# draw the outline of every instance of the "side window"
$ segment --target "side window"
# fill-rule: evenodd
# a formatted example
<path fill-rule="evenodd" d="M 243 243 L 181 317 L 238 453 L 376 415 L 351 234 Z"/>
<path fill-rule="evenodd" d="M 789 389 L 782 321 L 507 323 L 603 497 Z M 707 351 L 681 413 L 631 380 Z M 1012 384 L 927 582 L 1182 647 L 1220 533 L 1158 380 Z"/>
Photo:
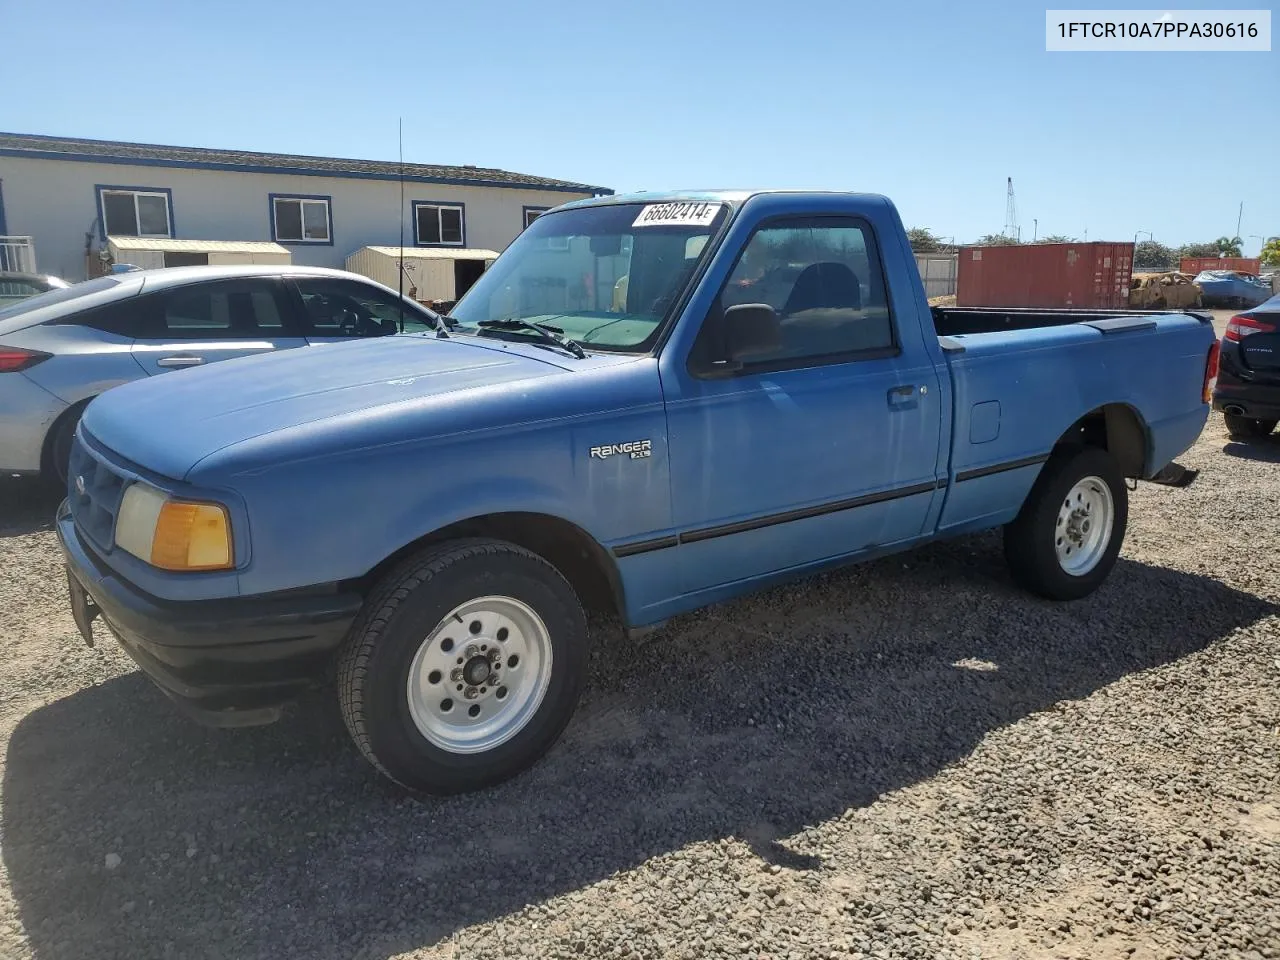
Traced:
<path fill-rule="evenodd" d="M 426 312 L 378 289 L 347 281 L 298 278 L 295 283 L 304 305 L 309 336 L 354 337 L 388 335 L 400 332 L 400 319 L 403 314 L 405 332 L 424 332 L 435 328 Z"/>
<path fill-rule="evenodd" d="M 414 213 L 415 241 L 416 245 L 438 245 L 463 246 L 465 233 L 464 222 L 464 205 L 455 204 L 415 201 L 413 205 Z"/>
<path fill-rule="evenodd" d="M 98 186 L 102 236 L 159 237 L 171 237 L 172 231 L 171 192 L 166 188 L 151 189 L 141 188 Z"/>
<path fill-rule="evenodd" d="M 179 339 L 246 339 L 282 336 L 285 331 L 279 302 L 273 283 L 245 282 L 203 284 L 177 290 L 163 297 L 158 336 Z"/>
<path fill-rule="evenodd" d="M 324 196 L 293 196 L 270 194 L 273 240 L 283 243 L 307 243 L 332 244 L 331 198 Z"/>
<path fill-rule="evenodd" d="M 896 345 L 885 293 L 881 260 L 869 225 L 853 218 L 804 218 L 770 223 L 756 232 L 747 244 L 708 319 L 708 328 L 724 322 L 724 311 L 737 304 L 768 303 L 778 314 L 782 332 L 782 346 L 772 355 L 753 361 L 747 368 L 795 365 L 829 358 L 830 362 L 892 351 Z"/>
<path fill-rule="evenodd" d="M 143 296 L 130 298 L 80 312 L 57 322 L 61 324 L 84 326 L 119 336 L 135 339 L 149 337 L 153 326 L 151 321 L 155 314 L 156 298 Z"/>

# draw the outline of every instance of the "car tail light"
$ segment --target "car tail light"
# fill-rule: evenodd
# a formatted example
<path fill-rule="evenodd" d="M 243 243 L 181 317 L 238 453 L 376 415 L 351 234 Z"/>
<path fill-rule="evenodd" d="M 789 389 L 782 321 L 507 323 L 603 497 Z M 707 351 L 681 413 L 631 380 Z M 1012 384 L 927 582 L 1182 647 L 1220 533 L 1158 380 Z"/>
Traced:
<path fill-rule="evenodd" d="M 10 347 L 0 346 L 0 373 L 17 372 L 27 369 L 49 358 L 51 355 L 43 352 Z"/>
<path fill-rule="evenodd" d="M 1266 323 L 1243 315 L 1239 315 L 1232 318 L 1227 325 L 1224 335 L 1225 339 L 1234 342 L 1239 342 L 1245 337 L 1258 333 L 1270 333 L 1276 330 L 1275 324 Z"/>
<path fill-rule="evenodd" d="M 1202 390 L 1202 402 L 1211 404 L 1213 391 L 1215 387 L 1219 369 L 1220 344 L 1216 339 L 1210 347 L 1206 362 L 1205 373 Z"/>

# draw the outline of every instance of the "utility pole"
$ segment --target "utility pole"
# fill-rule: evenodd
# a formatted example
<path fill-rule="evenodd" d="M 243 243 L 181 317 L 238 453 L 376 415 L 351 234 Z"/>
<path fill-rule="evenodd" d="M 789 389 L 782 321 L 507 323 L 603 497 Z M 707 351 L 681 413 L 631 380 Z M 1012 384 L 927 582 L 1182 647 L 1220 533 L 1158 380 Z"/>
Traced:
<path fill-rule="evenodd" d="M 1033 244 L 1038 237 L 1038 219 L 1033 217 Z"/>
<path fill-rule="evenodd" d="M 1243 201 L 1241 201 L 1239 210 L 1236 230 L 1232 237 L 1239 237 L 1240 235 L 1243 207 Z"/>

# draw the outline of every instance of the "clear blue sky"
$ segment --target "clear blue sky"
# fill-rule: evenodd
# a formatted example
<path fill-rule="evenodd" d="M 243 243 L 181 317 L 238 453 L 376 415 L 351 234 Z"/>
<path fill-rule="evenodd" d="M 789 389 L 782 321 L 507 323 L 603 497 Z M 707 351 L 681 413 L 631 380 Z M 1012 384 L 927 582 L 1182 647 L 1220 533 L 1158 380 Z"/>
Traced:
<path fill-rule="evenodd" d="M 858 3 L 829 0 L 650 0 L 646 3 L 297 0 L 74 3 L 4 3 L 6 95 L 0 101 L 0 130 L 375 159 L 395 159 L 397 117 L 404 116 L 406 160 L 484 165 L 630 189 L 793 186 L 880 191 L 895 199 L 906 221 L 964 241 L 1003 228 L 1006 176 L 1013 176 L 1023 235 L 1058 233 L 1091 239 L 1130 240 L 1139 228 L 1172 245 L 1234 232 L 1240 201 L 1247 251 L 1260 246 L 1249 234 L 1280 235 L 1280 53 L 1046 53 L 1043 3 Z"/>

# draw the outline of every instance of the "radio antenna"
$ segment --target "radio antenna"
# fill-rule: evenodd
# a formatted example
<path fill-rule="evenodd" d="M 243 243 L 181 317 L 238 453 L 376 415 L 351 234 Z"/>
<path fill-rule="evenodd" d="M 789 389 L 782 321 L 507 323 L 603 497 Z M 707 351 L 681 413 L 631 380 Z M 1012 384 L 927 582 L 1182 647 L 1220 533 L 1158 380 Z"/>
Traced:
<path fill-rule="evenodd" d="M 403 150 L 403 121 L 401 116 L 398 120 L 399 160 L 399 187 L 400 191 L 398 217 L 400 233 L 399 238 L 398 290 L 399 322 L 399 332 L 404 333 L 404 311 L 403 307 L 404 287 L 404 198 L 405 190 Z"/>

